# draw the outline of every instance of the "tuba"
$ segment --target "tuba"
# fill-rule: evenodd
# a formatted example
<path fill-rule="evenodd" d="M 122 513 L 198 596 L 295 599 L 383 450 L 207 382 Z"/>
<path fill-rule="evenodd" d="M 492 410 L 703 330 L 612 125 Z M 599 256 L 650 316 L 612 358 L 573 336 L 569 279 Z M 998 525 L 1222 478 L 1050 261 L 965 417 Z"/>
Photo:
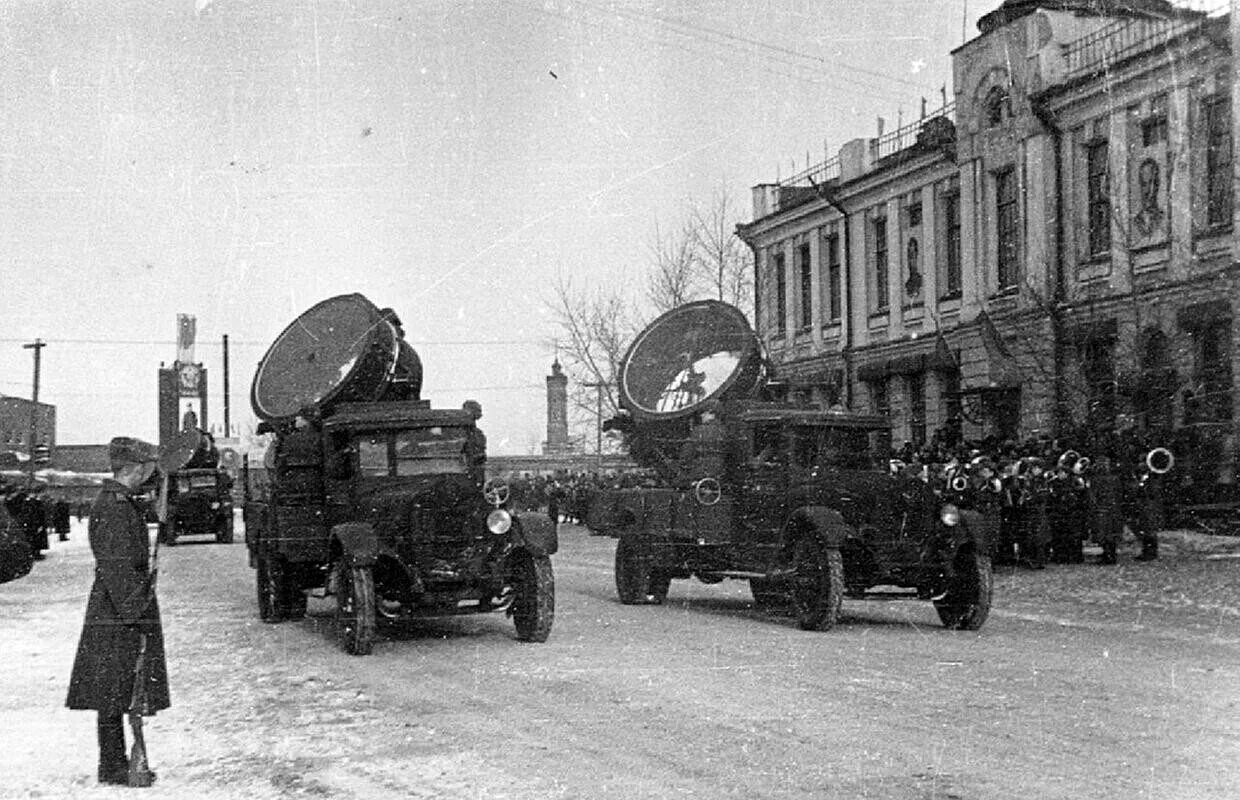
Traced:
<path fill-rule="evenodd" d="M 1073 466 L 1081 459 L 1081 455 L 1076 451 L 1070 449 L 1061 454 L 1056 464 L 1057 468 L 1061 471 L 1066 472 L 1072 471 Z"/>
<path fill-rule="evenodd" d="M 1174 455 L 1168 448 L 1162 447 L 1155 447 L 1148 452 L 1145 457 L 1144 462 L 1146 468 L 1149 473 L 1161 475 L 1167 473 L 1174 467 L 1175 461 Z"/>

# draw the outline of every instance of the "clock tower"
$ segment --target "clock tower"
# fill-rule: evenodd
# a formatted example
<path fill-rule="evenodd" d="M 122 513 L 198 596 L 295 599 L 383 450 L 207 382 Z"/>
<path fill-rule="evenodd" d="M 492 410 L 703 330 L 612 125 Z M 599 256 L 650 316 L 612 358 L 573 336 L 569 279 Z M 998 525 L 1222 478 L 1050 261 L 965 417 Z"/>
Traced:
<path fill-rule="evenodd" d="M 161 363 L 158 376 L 159 388 L 159 439 L 161 444 L 168 442 L 181 431 L 187 428 L 208 429 L 207 371 L 203 364 L 194 359 L 193 348 L 196 324 L 195 317 L 181 313 L 178 317 L 178 341 L 177 358 L 169 367 Z"/>

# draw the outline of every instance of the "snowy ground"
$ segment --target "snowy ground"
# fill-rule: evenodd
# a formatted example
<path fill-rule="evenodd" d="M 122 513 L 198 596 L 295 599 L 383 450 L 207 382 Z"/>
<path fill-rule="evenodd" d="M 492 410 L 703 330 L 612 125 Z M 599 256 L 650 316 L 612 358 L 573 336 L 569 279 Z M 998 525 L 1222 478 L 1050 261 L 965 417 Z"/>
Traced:
<path fill-rule="evenodd" d="M 1240 798 L 1240 557 L 1240 539 L 1164 533 L 1162 561 L 1136 564 L 1128 543 L 1117 567 L 1081 565 L 998 572 L 993 616 L 980 633 L 944 632 L 928 603 L 845 601 L 843 624 L 828 633 L 803 633 L 788 619 L 754 610 L 745 583 L 675 582 L 665 607 L 625 607 L 615 601 L 610 568 L 614 542 L 567 525 L 557 557 L 557 618 L 550 642 L 543 645 L 516 643 L 509 619 L 496 615 L 433 621 L 385 634 L 370 657 L 349 658 L 335 642 L 329 601 L 312 599 L 307 620 L 273 626 L 258 622 L 244 544 L 184 543 L 161 552 L 161 592 L 174 706 L 148 724 L 148 742 L 159 782 L 141 796 L 152 798 L 670 798 L 1151 798 Z M 93 565 L 81 526 L 69 543 L 58 542 L 27 578 L 0 586 L 0 797 L 107 798 L 132 790 L 96 786 L 93 715 L 62 708 Z"/>

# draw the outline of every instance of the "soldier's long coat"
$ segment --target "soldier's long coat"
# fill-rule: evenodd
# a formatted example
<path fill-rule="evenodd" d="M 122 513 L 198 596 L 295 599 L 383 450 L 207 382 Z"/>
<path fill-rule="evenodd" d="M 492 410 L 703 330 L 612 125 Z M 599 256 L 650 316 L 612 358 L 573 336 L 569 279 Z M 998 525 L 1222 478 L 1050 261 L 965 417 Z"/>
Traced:
<path fill-rule="evenodd" d="M 94 709 L 114 716 L 130 711 L 141 632 L 147 635 L 145 663 L 146 701 L 141 711 L 145 716 L 170 706 L 163 638 L 158 606 L 150 585 L 148 531 L 141 511 L 123 485 L 108 480 L 92 507 L 88 529 L 90 544 L 96 560 L 95 578 L 87 604 L 85 620 L 71 676 L 67 704 L 70 709 Z"/>

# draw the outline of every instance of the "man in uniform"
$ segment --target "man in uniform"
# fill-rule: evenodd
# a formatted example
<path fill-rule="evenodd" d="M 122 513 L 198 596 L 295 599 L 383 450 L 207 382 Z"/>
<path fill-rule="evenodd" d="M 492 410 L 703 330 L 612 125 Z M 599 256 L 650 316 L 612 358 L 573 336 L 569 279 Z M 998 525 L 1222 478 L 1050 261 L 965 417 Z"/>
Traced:
<path fill-rule="evenodd" d="M 474 400 L 466 400 L 461 407 L 471 415 L 474 421 L 474 426 L 469 430 L 464 446 L 464 451 L 468 470 L 475 483 L 481 486 L 485 483 L 485 476 L 486 450 L 487 444 L 486 437 L 477 424 L 482 415 L 481 404 Z"/>
<path fill-rule="evenodd" d="M 1100 456 L 1094 466 L 1094 473 L 1090 482 L 1090 489 L 1092 497 L 1093 521 L 1092 526 L 1097 540 L 1102 549 L 1098 563 L 1105 565 L 1117 565 L 1118 546 L 1122 535 L 1123 521 L 1121 478 L 1114 468 L 1108 456 Z"/>
<path fill-rule="evenodd" d="M 99 753 L 98 780 L 106 784 L 128 784 L 129 766 L 126 754 L 123 715 L 137 713 L 147 716 L 170 706 L 162 630 L 150 566 L 147 525 L 135 494 L 156 469 L 157 447 L 130 437 L 116 437 L 108 445 L 113 478 L 106 481 L 90 512 L 88 535 L 97 566 L 65 704 L 71 709 L 97 711 Z M 140 691 L 135 694 L 135 680 L 142 679 Z M 135 709 L 135 695 L 144 701 Z M 140 658 L 142 663 L 141 675 L 137 675 Z"/>

